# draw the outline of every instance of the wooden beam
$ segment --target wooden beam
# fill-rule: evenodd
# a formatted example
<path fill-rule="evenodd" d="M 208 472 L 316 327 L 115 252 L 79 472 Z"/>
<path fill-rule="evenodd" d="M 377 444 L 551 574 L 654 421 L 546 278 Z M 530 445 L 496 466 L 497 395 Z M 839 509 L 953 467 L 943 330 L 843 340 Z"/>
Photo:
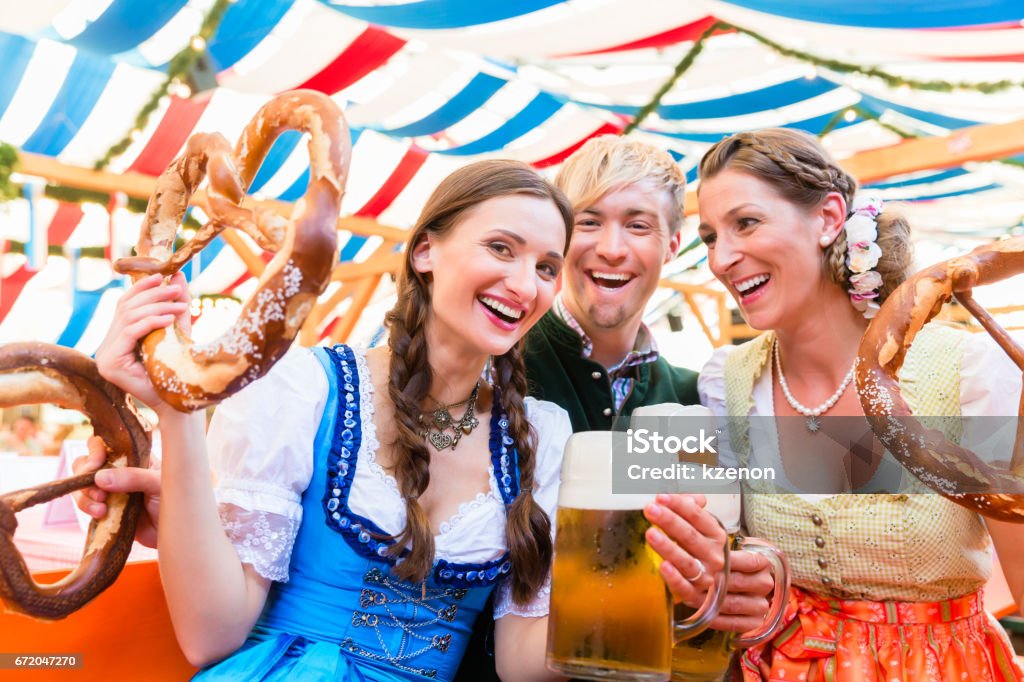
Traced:
<path fill-rule="evenodd" d="M 672 289 L 684 293 L 692 293 L 716 298 L 726 294 L 723 290 L 707 286 L 681 282 L 664 278 L 659 282 L 659 286 Z"/>
<path fill-rule="evenodd" d="M 863 184 L 902 174 L 932 169 L 955 167 L 971 161 L 983 161 L 1004 158 L 1024 151 L 1024 118 L 1009 123 L 972 126 L 954 131 L 948 135 L 908 139 L 894 145 L 860 152 L 840 161 L 840 165 Z M 686 192 L 685 215 L 692 215 L 698 212 L 697 192 L 691 188 Z"/>
<path fill-rule="evenodd" d="M 304 324 L 300 336 L 300 343 L 306 346 L 315 345 L 319 340 L 319 329 L 324 319 L 344 301 L 356 292 L 357 287 L 363 284 L 366 278 L 376 276 L 378 284 L 382 275 L 396 273 L 404 261 L 404 253 L 394 252 L 395 242 L 384 240 L 367 259 L 361 263 L 346 262 L 336 265 L 332 274 L 332 281 L 338 281 L 342 283 L 328 298 L 318 302 Z M 340 320 L 339 325 L 347 324 L 347 320 Z M 357 320 L 352 320 L 353 327 Z M 350 329 L 344 335 L 350 334 Z"/>
<path fill-rule="evenodd" d="M 246 266 L 247 270 L 255 277 L 260 277 L 266 268 L 266 264 L 256 251 L 253 250 L 245 241 L 238 232 L 230 229 L 226 229 L 219 234 L 224 240 L 239 256 Z"/>
<path fill-rule="evenodd" d="M 19 151 L 19 173 L 44 179 L 50 182 L 102 193 L 122 192 L 129 196 L 144 199 L 149 199 L 156 187 L 156 178 L 135 172 L 115 173 L 100 171 L 64 164 L 52 157 Z M 360 216 L 339 217 L 338 228 L 360 236 L 379 236 L 396 243 L 404 242 L 408 231 L 399 228 L 383 225 L 373 219 Z M 293 204 L 276 200 L 255 200 L 247 197 L 246 206 L 261 206 L 289 218 L 293 209 Z M 198 191 L 193 195 L 191 203 L 202 206 L 204 202 L 204 191 Z"/>
<path fill-rule="evenodd" d="M 331 336 L 332 343 L 344 343 L 348 338 L 369 302 L 380 281 L 382 275 L 371 275 L 359 281 L 356 285 L 352 297 L 352 301 L 350 306 L 333 330 Z"/>
<path fill-rule="evenodd" d="M 694 295 L 688 292 L 683 292 L 683 296 L 702 329 L 712 346 L 718 347 L 717 339 L 706 322 Z"/>
<path fill-rule="evenodd" d="M 731 312 L 727 304 L 726 298 L 723 291 L 723 295 L 718 300 L 718 311 L 719 329 L 718 346 L 724 346 L 732 343 L 734 338 L 731 320 Z"/>
<path fill-rule="evenodd" d="M 729 327 L 731 339 L 741 338 L 742 339 L 746 339 L 753 338 L 763 333 L 763 330 L 756 330 L 744 323 L 737 324 L 730 324 Z"/>
<path fill-rule="evenodd" d="M 65 164 L 52 157 L 18 150 L 19 164 L 17 172 L 35 177 L 42 178 L 50 182 L 91 191 L 111 194 L 117 192 L 122 192 L 131 197 L 148 199 L 156 185 L 155 177 L 134 172 L 114 173 L 89 169 Z"/>
<path fill-rule="evenodd" d="M 371 275 L 390 274 L 397 275 L 404 262 L 405 256 L 404 252 L 394 252 L 390 250 L 395 245 L 386 241 L 371 257 L 361 263 L 349 262 L 341 263 L 336 266 L 332 274 L 332 281 L 341 281 L 356 280 Z"/>
<path fill-rule="evenodd" d="M 731 343 L 733 336 L 733 327 L 731 321 L 731 313 L 727 305 L 727 293 L 719 289 L 705 286 L 679 282 L 667 279 L 661 279 L 659 286 L 672 289 L 681 293 L 694 314 L 703 331 L 715 348 Z M 715 300 L 717 306 L 718 324 L 718 335 L 714 334 L 697 305 L 696 295 L 709 297 Z"/>
<path fill-rule="evenodd" d="M 862 183 L 867 183 L 897 175 L 925 170 L 958 166 L 970 161 L 983 161 L 1003 158 L 1024 151 L 1024 118 L 1010 123 L 979 125 L 956 130 L 944 137 L 925 137 L 909 139 L 895 145 L 861 152 L 841 161 L 841 165 Z"/>
<path fill-rule="evenodd" d="M 352 282 L 343 282 L 328 298 L 317 302 L 304 323 L 299 338 L 301 344 L 308 347 L 316 345 L 320 338 L 319 329 L 323 321 L 331 311 L 352 294 L 355 286 Z"/>

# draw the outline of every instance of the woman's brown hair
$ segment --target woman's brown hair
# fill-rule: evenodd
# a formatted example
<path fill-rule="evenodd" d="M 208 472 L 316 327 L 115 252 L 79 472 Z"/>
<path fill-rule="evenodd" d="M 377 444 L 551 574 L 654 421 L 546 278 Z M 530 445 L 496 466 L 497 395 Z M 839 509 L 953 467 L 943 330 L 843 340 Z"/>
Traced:
<path fill-rule="evenodd" d="M 463 167 L 444 179 L 428 200 L 408 239 L 404 266 L 399 278 L 397 302 L 384 320 L 389 329 L 390 364 L 389 395 L 396 408 L 395 476 L 406 505 L 406 527 L 397 537 L 392 552 L 396 554 L 408 545 L 410 553 L 394 570 L 400 578 L 416 581 L 425 579 L 434 561 L 434 542 L 428 519 L 418 500 L 429 484 L 430 453 L 425 445 L 418 422 L 422 401 L 426 398 L 433 379 L 424 329 L 432 308 L 428 277 L 413 268 L 413 249 L 423 238 L 442 239 L 456 226 L 467 210 L 489 199 L 518 194 L 551 200 L 562 216 L 566 233 L 566 251 L 573 227 L 573 211 L 564 194 L 523 163 L 505 160 L 486 160 Z M 509 420 L 509 434 L 516 443 L 520 476 L 520 493 L 507 511 L 506 538 L 512 564 L 513 599 L 520 604 L 533 597 L 546 577 L 551 560 L 550 520 L 532 496 L 537 437 L 527 420 L 524 403 L 527 388 L 525 368 L 519 342 L 505 354 L 494 358 L 493 373 L 496 400 L 500 395 L 501 405 Z"/>
<path fill-rule="evenodd" d="M 784 197 L 798 206 L 813 208 L 822 204 L 829 192 L 838 192 L 843 198 L 848 210 L 852 205 L 858 182 L 834 161 L 816 137 L 802 131 L 780 128 L 773 128 L 735 134 L 717 143 L 707 151 L 700 163 L 699 176 L 703 181 L 710 178 L 727 168 L 732 168 L 752 175 L 770 184 Z M 912 250 L 909 225 L 902 217 L 888 210 L 877 217 L 877 243 L 883 254 L 874 269 L 881 275 L 883 282 L 877 302 L 881 303 L 906 277 L 912 262 Z M 832 281 L 844 289 L 848 289 L 851 272 L 846 266 L 847 243 L 845 231 L 840 231 L 837 237 L 825 250 L 825 269 Z"/>

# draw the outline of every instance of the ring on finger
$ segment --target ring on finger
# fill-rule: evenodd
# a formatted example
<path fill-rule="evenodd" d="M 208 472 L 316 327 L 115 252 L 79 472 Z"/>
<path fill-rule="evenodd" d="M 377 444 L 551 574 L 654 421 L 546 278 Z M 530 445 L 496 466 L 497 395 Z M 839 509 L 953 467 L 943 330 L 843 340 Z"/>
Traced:
<path fill-rule="evenodd" d="M 694 558 L 695 563 L 696 561 L 698 571 L 695 576 L 683 578 L 690 582 L 693 582 L 699 579 L 704 575 L 705 571 L 705 567 L 702 562 L 698 559 Z"/>

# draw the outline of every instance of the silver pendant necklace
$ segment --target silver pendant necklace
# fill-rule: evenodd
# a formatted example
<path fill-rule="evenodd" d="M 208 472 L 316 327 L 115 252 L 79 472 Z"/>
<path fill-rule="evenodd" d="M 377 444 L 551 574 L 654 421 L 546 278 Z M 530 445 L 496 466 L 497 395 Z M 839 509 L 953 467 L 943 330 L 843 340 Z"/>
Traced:
<path fill-rule="evenodd" d="M 421 413 L 418 418 L 422 429 L 421 435 L 433 445 L 436 450 L 441 451 L 449 447 L 454 450 L 463 435 L 467 436 L 480 424 L 475 415 L 475 408 L 482 380 L 478 380 L 469 397 L 465 400 L 448 405 L 440 403 L 438 408 L 428 413 Z M 464 404 L 468 406 L 460 419 L 455 420 L 450 413 L 449 409 L 458 407 Z M 452 431 L 450 436 L 446 431 Z"/>
<path fill-rule="evenodd" d="M 782 369 L 778 340 L 777 337 L 773 343 L 773 356 L 781 389 L 789 405 L 797 412 L 807 418 L 806 427 L 812 433 L 819 432 L 821 425 L 820 416 L 832 408 L 852 381 L 855 375 L 856 359 L 837 389 L 824 403 L 812 408 L 804 405 L 795 399 L 790 390 Z"/>

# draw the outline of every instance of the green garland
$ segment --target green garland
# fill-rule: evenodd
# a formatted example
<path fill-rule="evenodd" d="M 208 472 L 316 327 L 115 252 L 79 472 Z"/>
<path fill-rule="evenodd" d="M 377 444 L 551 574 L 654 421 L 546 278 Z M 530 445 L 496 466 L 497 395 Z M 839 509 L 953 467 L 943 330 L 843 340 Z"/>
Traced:
<path fill-rule="evenodd" d="M 46 184 L 42 190 L 42 195 L 48 198 L 67 203 L 83 203 L 90 202 L 105 206 L 109 205 L 111 194 L 58 184 Z M 7 182 L 12 192 L 9 196 L 4 194 L 3 183 L 5 170 L 2 144 L 0 144 L 0 196 L 8 199 L 22 196 L 22 185 Z M 147 208 L 147 200 L 133 197 L 128 197 L 124 208 L 133 213 L 145 213 Z M 203 225 L 191 215 L 187 213 L 182 222 L 184 228 L 198 229 Z"/>
<path fill-rule="evenodd" d="M 747 35 L 783 56 L 798 59 L 833 72 L 858 74 L 879 79 L 891 87 L 908 87 L 912 89 L 945 92 L 953 92 L 957 90 L 972 90 L 985 94 L 991 94 L 1015 87 L 1024 87 L 1024 81 L 1005 79 L 998 81 L 969 82 L 965 81 L 950 81 L 935 79 L 918 79 L 899 76 L 878 68 L 834 59 L 823 58 L 810 53 L 786 47 L 752 30 L 729 24 L 722 25 L 739 33 Z"/>
<path fill-rule="evenodd" d="M 227 9 L 234 0 L 218 0 L 203 20 L 199 30 L 186 47 L 177 53 L 170 61 L 166 78 L 138 113 L 132 128 L 121 140 L 114 144 L 94 166 L 96 170 L 103 170 L 117 157 L 124 153 L 147 126 L 151 116 L 159 108 L 161 101 L 168 93 L 172 86 L 181 83 L 199 60 L 206 52 L 207 43 L 214 35 Z"/>
<path fill-rule="evenodd" d="M 86 246 L 67 250 L 77 252 L 79 258 L 89 258 L 106 259 L 108 246 Z M 16 240 L 6 240 L 6 253 L 20 254 L 27 255 L 27 243 Z M 64 245 L 48 244 L 47 249 L 47 254 L 53 256 L 65 256 L 66 252 Z M 175 240 L 174 251 L 184 245 L 185 240 L 180 237 Z M 209 295 L 209 297 L 234 298 L 226 295 Z M 131 255 L 136 255 L 133 247 Z"/>
<path fill-rule="evenodd" d="M 109 204 L 112 196 L 108 193 L 88 190 L 62 185 L 48 185 L 43 188 L 43 195 L 51 199 L 68 203 L 81 203 L 90 202 L 100 204 L 105 206 Z M 124 208 L 134 213 L 142 213 L 146 212 L 147 201 L 139 198 L 129 197 Z"/>
<path fill-rule="evenodd" d="M 890 123 L 882 121 L 879 115 L 874 112 L 857 105 L 852 105 L 843 110 L 837 111 L 824 127 L 817 135 L 821 139 L 831 132 L 846 115 L 849 112 L 853 112 L 862 119 L 874 121 L 880 126 L 894 133 L 904 139 L 917 138 L 921 136 L 908 131 Z"/>
<path fill-rule="evenodd" d="M 102 246 L 93 246 L 91 247 L 82 247 L 77 249 L 79 257 L 106 259 L 106 247 Z M 27 243 L 14 240 L 8 240 L 5 253 L 10 253 L 27 255 Z M 65 251 L 63 246 L 50 244 L 47 248 L 47 254 L 54 256 L 65 256 Z"/>
<path fill-rule="evenodd" d="M 17 151 L 14 147 L 8 144 L 0 142 L 0 202 L 16 198 L 20 195 L 20 187 L 11 182 L 10 177 L 12 173 L 17 169 L 19 163 L 19 159 Z"/>
<path fill-rule="evenodd" d="M 641 122 L 657 109 L 663 97 L 669 92 L 676 82 L 692 65 L 701 52 L 707 40 L 720 26 L 720 22 L 713 25 L 704 32 L 676 66 L 671 77 L 657 91 L 650 102 L 639 111 L 633 120 L 623 131 L 623 135 L 628 134 L 639 126 Z"/>
<path fill-rule="evenodd" d="M 1009 80 L 974 82 L 916 79 L 896 75 L 882 69 L 834 59 L 824 58 L 811 53 L 786 47 L 754 31 L 719 20 L 701 34 L 674 69 L 673 73 L 654 95 L 649 103 L 640 109 L 632 121 L 625 129 L 623 135 L 633 131 L 652 113 L 659 107 L 662 99 L 672 88 L 681 76 L 691 67 L 707 41 L 714 33 L 724 30 L 732 30 L 750 37 L 783 56 L 800 60 L 830 71 L 847 74 L 858 74 L 879 79 L 891 87 L 908 87 L 912 89 L 945 92 L 953 92 L 959 90 L 973 90 L 987 95 L 1016 87 L 1024 87 L 1024 80 Z M 895 128 L 879 122 L 904 137 L 909 136 Z M 868 112 L 866 117 L 878 120 L 877 116 Z M 829 130 L 837 124 L 837 120 L 830 123 Z M 864 109 L 853 107 L 860 113 Z"/>

